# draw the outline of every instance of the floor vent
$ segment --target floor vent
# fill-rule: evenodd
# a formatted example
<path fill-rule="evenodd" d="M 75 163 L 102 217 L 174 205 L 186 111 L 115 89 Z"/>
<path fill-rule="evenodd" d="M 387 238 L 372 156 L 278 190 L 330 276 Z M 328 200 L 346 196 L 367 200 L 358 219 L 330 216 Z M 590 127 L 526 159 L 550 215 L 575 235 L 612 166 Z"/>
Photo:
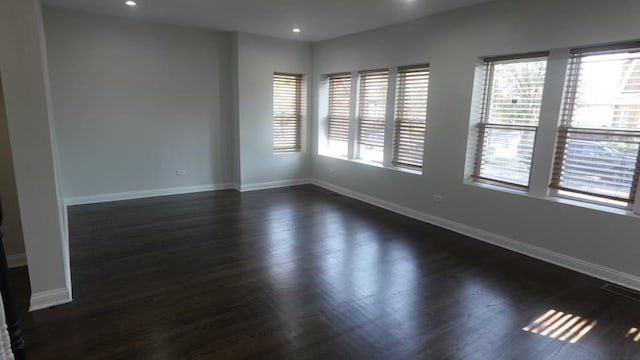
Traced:
<path fill-rule="evenodd" d="M 628 289 L 617 285 L 611 284 L 606 284 L 601 288 L 604 290 L 623 297 L 639 302 L 640 302 L 640 292 Z"/>

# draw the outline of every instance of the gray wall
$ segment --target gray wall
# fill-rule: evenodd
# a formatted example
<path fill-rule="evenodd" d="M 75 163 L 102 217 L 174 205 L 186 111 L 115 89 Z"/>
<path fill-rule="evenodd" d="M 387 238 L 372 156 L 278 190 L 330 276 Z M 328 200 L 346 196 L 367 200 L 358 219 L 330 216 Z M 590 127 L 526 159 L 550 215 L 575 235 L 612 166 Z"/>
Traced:
<path fill-rule="evenodd" d="M 274 154 L 272 145 L 273 101 L 272 81 L 274 72 L 281 72 L 302 74 L 310 78 L 312 67 L 312 46 L 306 43 L 247 34 L 237 34 L 238 77 L 239 145 L 241 187 L 249 186 L 267 182 L 273 182 L 307 178 L 310 170 L 310 145 L 307 140 L 310 129 L 308 115 L 303 128 L 303 150 L 298 153 L 288 153 Z"/>
<path fill-rule="evenodd" d="M 232 154 L 233 164 L 232 169 L 234 186 L 238 189 L 240 189 L 241 183 L 240 149 L 240 137 L 239 114 L 239 89 L 238 54 L 239 34 L 235 32 L 232 36 L 232 52 L 231 56 L 232 60 L 231 72 L 232 82 L 231 88 L 232 98 Z"/>
<path fill-rule="evenodd" d="M 640 244 L 638 240 L 640 221 L 636 216 L 620 215 L 557 202 L 546 198 L 538 198 L 464 184 L 467 141 L 469 130 L 475 64 L 481 56 L 513 54 L 567 47 L 621 41 L 640 38 L 637 16 L 640 11 L 640 2 L 629 0 L 601 1 L 591 0 L 535 1 L 503 1 L 481 5 L 425 18 L 418 21 L 319 43 L 314 46 L 314 68 L 315 90 L 319 88 L 321 74 L 430 62 L 431 68 L 428 125 L 425 148 L 425 167 L 422 176 L 395 171 L 317 155 L 318 101 L 314 113 L 314 137 L 313 176 L 318 179 L 420 211 L 633 275 L 640 276 Z M 439 206 L 431 198 L 437 194 L 444 196 L 444 202 Z M 335 169 L 335 175 L 329 174 L 329 168 Z"/>
<path fill-rule="evenodd" d="M 2 204 L 4 216 L 4 224 L 1 229 L 5 236 L 3 241 L 6 254 L 9 255 L 24 254 L 24 246 L 19 211 L 18 198 L 13 167 L 7 122 L 1 81 L 0 78 L 0 193 L 2 196 Z"/>
<path fill-rule="evenodd" d="M 70 300 L 71 288 L 67 246 L 66 220 L 62 198 L 59 189 L 59 174 L 57 166 L 56 141 L 48 87 L 48 73 L 39 0 L 2 0 L 0 4 L 0 68 L 17 190 L 32 294 L 32 306 L 44 303 L 60 303 Z"/>
<path fill-rule="evenodd" d="M 45 8 L 44 17 L 54 108 L 66 198 L 188 186 L 220 184 L 232 182 L 231 103 L 231 34 L 167 25 L 161 25 L 55 9 Z M 179 168 L 188 171 L 185 177 L 175 175 Z"/>

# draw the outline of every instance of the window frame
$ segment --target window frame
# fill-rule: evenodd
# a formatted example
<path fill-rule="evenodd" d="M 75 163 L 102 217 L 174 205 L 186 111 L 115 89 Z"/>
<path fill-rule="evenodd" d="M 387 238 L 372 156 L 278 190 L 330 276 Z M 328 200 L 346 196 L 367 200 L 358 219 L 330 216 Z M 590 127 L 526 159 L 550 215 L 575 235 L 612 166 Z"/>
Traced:
<path fill-rule="evenodd" d="M 356 123 L 354 142 L 354 149 L 353 160 L 365 163 L 369 163 L 380 166 L 385 164 L 386 140 L 388 135 L 389 135 L 386 129 L 388 122 L 389 109 L 388 102 L 390 97 L 389 94 L 390 88 L 389 84 L 391 77 L 391 69 L 387 68 L 380 68 L 376 69 L 358 71 L 355 123 Z M 381 149 L 384 157 L 379 161 L 363 159 L 361 152 L 362 150 L 361 146 L 367 144 L 361 142 L 362 132 L 362 124 L 363 120 L 362 115 L 364 97 L 363 99 L 363 76 L 374 74 L 381 74 L 386 72 L 386 81 L 385 102 L 384 100 L 385 108 L 384 114 L 381 119 L 382 125 L 382 146 L 368 145 L 373 147 L 377 147 Z M 370 121 L 377 121 L 375 120 L 367 120 Z"/>
<path fill-rule="evenodd" d="M 395 99 L 393 107 L 393 129 L 391 155 L 391 166 L 414 171 L 421 172 L 424 166 L 424 151 L 428 113 L 428 101 L 430 85 L 431 68 L 428 62 L 423 64 L 401 66 L 397 68 L 397 72 L 395 84 Z M 407 74 L 413 71 L 426 69 L 426 81 L 427 89 L 426 91 L 424 119 L 422 121 L 423 127 L 421 143 L 422 151 L 420 157 L 420 165 L 405 163 L 399 160 L 401 156 L 399 149 L 400 145 L 402 128 L 404 121 L 399 113 L 400 103 L 403 100 L 405 92 L 401 89 L 401 82 L 403 78 L 403 74 Z"/>
<path fill-rule="evenodd" d="M 288 73 L 284 72 L 273 72 L 272 79 L 272 150 L 274 154 L 279 154 L 298 153 L 302 152 L 303 146 L 303 123 L 305 116 L 306 105 L 305 100 L 305 75 L 303 74 Z M 276 116 L 277 96 L 275 89 L 276 83 L 278 78 L 288 78 L 294 78 L 296 88 L 294 98 L 295 96 L 295 108 L 291 113 L 295 114 L 294 145 L 288 148 L 281 148 L 275 146 L 278 139 L 276 135 L 276 129 L 278 116 Z"/>
<path fill-rule="evenodd" d="M 537 125 L 507 124 L 493 123 L 489 122 L 491 107 L 491 100 L 496 64 L 534 61 L 544 59 L 548 66 L 550 52 L 546 51 L 494 57 L 487 57 L 482 60 L 483 71 L 482 75 L 481 98 L 481 106 L 479 120 L 476 124 L 474 131 L 477 137 L 476 142 L 473 167 L 472 166 L 471 177 L 473 181 L 520 190 L 528 192 L 531 187 L 531 183 L 533 172 L 533 167 L 535 159 L 536 145 L 538 141 L 538 130 L 541 124 L 543 113 L 543 100 L 547 85 L 546 77 L 548 69 L 546 66 L 543 81 L 539 113 Z M 489 129 L 507 130 L 512 131 L 533 132 L 533 146 L 531 154 L 531 161 L 529 165 L 529 172 L 526 185 L 492 178 L 481 175 L 482 162 L 485 151 L 484 144 L 486 134 Z"/>
<path fill-rule="evenodd" d="M 557 142 L 553 157 L 553 165 L 549 187 L 551 196 L 568 199 L 574 201 L 583 202 L 631 211 L 636 214 L 640 215 L 640 145 L 636 156 L 634 173 L 629 190 L 629 197 L 625 199 L 617 197 L 566 188 L 560 184 L 562 176 L 569 136 L 577 134 L 600 136 L 604 138 L 608 136 L 634 137 L 640 139 L 640 128 L 635 130 L 615 128 L 610 129 L 579 126 L 571 126 L 573 119 L 573 112 L 576 101 L 580 75 L 581 59 L 586 56 L 632 52 L 640 53 L 640 41 L 599 46 L 583 47 L 570 49 L 569 60 L 566 70 L 566 80 L 562 102 L 562 109 L 557 130 Z"/>
<path fill-rule="evenodd" d="M 343 155 L 332 154 L 331 156 L 336 156 L 342 158 L 349 158 L 349 152 L 350 142 L 352 127 L 351 120 L 352 116 L 353 100 L 352 92 L 353 84 L 353 74 L 350 72 L 341 72 L 326 75 L 327 89 L 327 107 L 326 138 L 325 136 L 326 143 L 325 148 L 329 154 L 331 151 L 331 141 L 341 141 L 345 143 L 346 149 L 346 153 Z M 334 115 L 333 110 L 334 93 L 332 90 L 336 83 L 338 83 L 340 79 L 347 79 L 348 85 L 348 98 L 341 101 L 347 101 L 347 118 L 342 120 L 346 120 L 346 139 L 344 140 L 332 137 L 332 127 Z"/>

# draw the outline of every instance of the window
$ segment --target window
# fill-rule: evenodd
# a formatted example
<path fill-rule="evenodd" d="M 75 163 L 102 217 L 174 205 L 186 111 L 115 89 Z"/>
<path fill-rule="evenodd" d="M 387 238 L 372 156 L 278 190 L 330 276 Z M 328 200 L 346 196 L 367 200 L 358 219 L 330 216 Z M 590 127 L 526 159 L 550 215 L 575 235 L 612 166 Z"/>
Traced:
<path fill-rule="evenodd" d="M 338 74 L 330 75 L 328 79 L 329 83 L 329 103 L 328 126 L 328 146 L 329 152 L 333 155 L 347 157 L 348 153 L 350 118 L 351 92 L 351 73 Z"/>
<path fill-rule="evenodd" d="M 299 75 L 278 73 L 274 73 L 273 80 L 273 150 L 278 153 L 283 152 L 296 152 L 301 150 L 301 128 L 303 108 L 302 94 L 303 86 L 303 76 Z"/>
<path fill-rule="evenodd" d="M 360 78 L 358 124 L 358 152 L 357 157 L 363 160 L 377 162 L 383 162 L 384 150 L 385 124 L 388 80 L 388 69 L 360 72 Z"/>
<path fill-rule="evenodd" d="M 555 189 L 561 194 L 575 196 L 589 200 L 595 200 L 628 206 L 634 203 L 639 175 L 638 155 L 640 147 L 640 43 L 630 47 L 615 46 L 606 48 L 576 49 L 571 52 L 560 130 L 558 136 L 551 187 Z"/>
<path fill-rule="evenodd" d="M 523 57 L 510 57 L 489 59 L 485 59 L 484 89 L 481 119 L 479 124 L 478 147 L 476 151 L 476 160 L 473 177 L 476 179 L 528 189 L 535 140 L 538 126 L 547 64 L 547 54 L 536 54 Z"/>
<path fill-rule="evenodd" d="M 422 168 L 423 163 L 424 141 L 426 125 L 428 91 L 429 83 L 429 65 L 421 65 L 423 66 L 402 67 L 398 69 L 396 102 L 393 156 L 392 163 L 397 166 L 416 168 Z"/>

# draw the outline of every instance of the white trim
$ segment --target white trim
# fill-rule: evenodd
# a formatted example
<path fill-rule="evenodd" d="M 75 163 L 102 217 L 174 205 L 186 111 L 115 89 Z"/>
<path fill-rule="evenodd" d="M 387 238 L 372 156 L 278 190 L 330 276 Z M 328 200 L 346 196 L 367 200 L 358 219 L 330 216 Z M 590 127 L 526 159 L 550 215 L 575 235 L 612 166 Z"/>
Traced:
<path fill-rule="evenodd" d="M 384 127 L 385 131 L 384 135 L 383 162 L 384 167 L 389 168 L 394 168 L 392 163 L 394 154 L 395 122 L 395 109 L 397 98 L 397 87 L 398 67 L 391 67 L 388 71 L 387 98 L 387 102 L 385 110 L 385 120 Z"/>
<path fill-rule="evenodd" d="M 640 181 L 639 181 L 637 186 L 635 199 L 634 204 L 632 208 L 632 212 L 636 215 L 640 215 Z"/>
<path fill-rule="evenodd" d="M 635 290 L 640 291 L 640 277 L 625 273 L 562 254 L 531 245 L 493 233 L 419 211 L 342 187 L 320 180 L 313 180 L 312 184 L 373 205 L 428 223 L 516 252 L 550 263 L 606 281 L 624 286 Z"/>
<path fill-rule="evenodd" d="M 313 182 L 309 179 L 304 178 L 302 179 L 285 180 L 277 181 L 267 182 L 248 184 L 241 184 L 238 188 L 236 184 L 236 191 L 244 192 L 269 189 L 300 185 L 309 184 Z"/>
<path fill-rule="evenodd" d="M 403 167 L 394 165 L 386 166 L 383 163 L 370 161 L 359 159 L 349 159 L 343 156 L 337 156 L 325 154 L 318 154 L 319 157 L 325 157 L 331 159 L 339 160 L 373 167 L 405 173 L 407 174 L 421 176 L 422 174 L 422 168 L 419 170 L 415 170 L 408 168 Z"/>
<path fill-rule="evenodd" d="M 569 49 L 565 48 L 550 51 L 547 61 L 546 71 L 540 108 L 540 115 L 532 154 L 533 158 L 530 167 L 530 182 L 529 193 L 536 197 L 548 197 L 554 162 L 559 121 L 561 115 L 564 96 L 565 80 L 570 56 Z"/>
<path fill-rule="evenodd" d="M 17 254 L 7 255 L 6 260 L 7 260 L 8 268 L 16 268 L 26 266 L 27 264 L 26 254 L 24 253 L 19 253 L 21 254 Z"/>
<path fill-rule="evenodd" d="M 351 160 L 352 159 L 357 158 L 357 146 L 356 141 L 358 129 L 358 119 L 357 121 L 358 111 L 359 93 L 360 79 L 359 72 L 354 70 L 351 74 L 351 79 L 350 100 L 349 104 L 350 108 L 349 111 L 348 148 L 347 159 Z"/>
<path fill-rule="evenodd" d="M 64 200 L 66 206 L 98 203 L 107 202 L 126 200 L 145 198 L 161 196 L 202 192 L 229 189 L 233 189 L 236 184 L 230 183 L 222 183 L 220 184 L 200 185 L 158 189 L 135 191 L 115 193 L 95 195 L 74 197 L 67 197 Z"/>
<path fill-rule="evenodd" d="M 32 294 L 30 302 L 30 306 L 29 311 L 35 311 L 71 302 L 72 301 L 71 290 L 68 288 L 62 288 L 43 292 L 37 293 Z"/>

